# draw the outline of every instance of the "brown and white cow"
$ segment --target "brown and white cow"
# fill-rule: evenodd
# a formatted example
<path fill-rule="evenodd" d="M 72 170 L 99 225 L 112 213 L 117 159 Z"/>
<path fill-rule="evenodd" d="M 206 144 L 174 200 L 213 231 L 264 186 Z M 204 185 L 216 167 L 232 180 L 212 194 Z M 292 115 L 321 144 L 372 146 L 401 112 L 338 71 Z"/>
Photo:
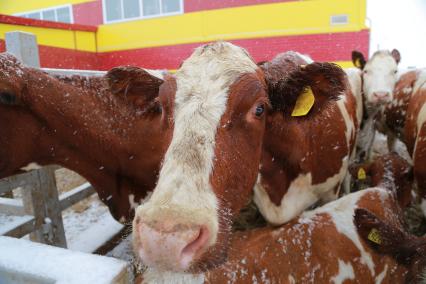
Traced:
<path fill-rule="evenodd" d="M 426 216 L 426 70 L 422 70 L 418 76 L 418 78 L 414 86 L 412 95 L 408 105 L 406 116 L 404 132 L 404 141 L 407 147 L 407 149 L 413 161 L 414 175 L 420 196 L 422 200 L 421 206 Z"/>
<path fill-rule="evenodd" d="M 113 216 L 118 220 L 131 218 L 137 202 L 155 187 L 156 178 L 165 149 L 162 144 L 163 132 L 158 123 L 162 119 L 161 111 L 155 101 L 162 80 L 151 75 L 140 68 L 124 67 L 113 69 L 103 78 L 70 77 L 54 78 L 39 70 L 23 66 L 12 55 L 0 54 L 0 178 L 14 174 L 31 162 L 35 162 L 41 165 L 58 164 L 73 170 L 85 177 L 93 185 L 103 202 L 107 204 Z"/>
<path fill-rule="evenodd" d="M 405 266 L 399 264 L 392 256 L 382 256 L 360 237 L 353 222 L 354 212 L 361 208 L 373 212 L 397 228 L 402 229 L 402 213 L 400 196 L 406 196 L 411 190 L 411 182 L 406 179 L 407 171 L 400 171 L 401 167 L 409 169 L 409 164 L 398 156 L 389 155 L 376 160 L 369 171 L 375 178 L 377 186 L 345 196 L 312 211 L 305 212 L 299 217 L 277 228 L 269 227 L 240 232 L 235 232 L 229 244 L 228 260 L 223 265 L 200 274 L 170 273 L 160 273 L 154 269 L 149 269 L 143 275 L 145 283 L 348 283 L 389 283 L 393 281 L 400 284 L 408 271 Z"/>
<path fill-rule="evenodd" d="M 297 119 L 314 121 L 328 109 L 328 105 L 340 95 L 345 88 L 343 71 L 333 64 L 317 63 L 292 67 L 292 71 L 274 84 L 269 84 L 268 93 L 264 73 L 253 61 L 244 49 L 226 42 L 218 42 L 197 48 L 176 73 L 174 77 L 168 77 L 160 88 L 159 98 L 168 127 L 172 131 L 171 140 L 163 162 L 157 186 L 149 200 L 137 208 L 133 226 L 134 250 L 146 265 L 165 271 L 204 271 L 221 263 L 226 259 L 231 234 L 230 230 L 232 222 L 239 212 L 250 200 L 254 184 L 257 178 L 266 123 L 275 112 L 287 112 L 293 110 L 300 96 L 309 86 L 316 101 L 307 117 Z"/>
<path fill-rule="evenodd" d="M 426 215 L 426 169 L 424 166 L 425 161 L 424 153 L 425 150 L 423 141 L 426 134 L 421 131 L 425 120 L 422 108 L 426 101 L 426 93 L 425 89 L 426 79 L 426 69 L 419 69 L 406 72 L 401 76 L 396 85 L 392 102 L 386 106 L 382 120 L 384 127 L 388 136 L 388 142 L 389 150 L 393 150 L 393 145 L 396 137 L 402 140 L 405 144 L 414 165 L 414 173 L 422 202 L 422 209 Z"/>
<path fill-rule="evenodd" d="M 290 110 L 277 108 L 268 116 L 261 163 L 258 180 L 254 190 L 254 201 L 267 221 L 276 225 L 282 224 L 292 219 L 309 207 L 319 202 L 324 203 L 337 198 L 342 183 L 346 181 L 345 187 L 349 188 L 348 180 L 345 179 L 349 163 L 354 159 L 354 148 L 362 112 L 360 92 L 355 90 L 357 84 L 360 89 L 360 78 L 348 73 L 348 80 L 344 79 L 346 84 L 345 91 L 339 94 L 340 98 L 338 101 L 328 104 L 326 108 L 320 109 L 321 115 L 309 112 L 308 117 L 293 117 Z M 287 52 L 279 55 L 270 62 L 266 62 L 262 66 L 270 86 L 276 85 L 282 76 L 285 76 L 300 65 L 308 64 L 306 57 L 294 52 Z M 299 80 L 290 76 L 289 80 Z M 358 80 L 358 84 L 354 81 Z"/>
<path fill-rule="evenodd" d="M 398 65 L 401 59 L 399 51 L 395 49 L 391 51 L 385 50 L 380 50 L 374 53 L 372 57 L 367 61 L 362 53 L 355 51 L 352 52 L 352 58 L 353 64 L 361 70 L 363 102 L 363 117 L 361 129 L 357 143 L 357 157 L 361 160 L 370 159 L 372 146 L 375 136 L 376 127 L 382 128 L 376 125 L 381 122 L 377 118 L 382 114 L 385 105 L 392 102 L 395 85 L 398 79 Z"/>
<path fill-rule="evenodd" d="M 387 134 L 388 149 L 391 151 L 395 149 L 395 143 L 397 138 L 404 142 L 404 131 L 407 109 L 416 83 L 422 70 L 411 70 L 401 75 L 395 86 L 392 102 L 386 105 L 380 125 L 381 125 L 385 128 L 379 130 L 382 132 Z"/>

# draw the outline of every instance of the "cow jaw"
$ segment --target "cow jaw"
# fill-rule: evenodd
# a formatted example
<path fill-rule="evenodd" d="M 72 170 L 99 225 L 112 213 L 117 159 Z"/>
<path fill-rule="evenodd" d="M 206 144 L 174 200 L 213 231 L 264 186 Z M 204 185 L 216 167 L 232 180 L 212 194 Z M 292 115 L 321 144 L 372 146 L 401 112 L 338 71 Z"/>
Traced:
<path fill-rule="evenodd" d="M 219 232 L 220 216 L 219 202 L 210 180 L 215 162 L 216 133 L 222 117 L 226 110 L 230 86 L 244 74 L 256 72 L 257 67 L 244 50 L 229 43 L 216 43 L 198 48 L 176 74 L 177 90 L 175 94 L 173 137 L 165 156 L 158 183 L 150 200 L 137 209 L 134 223 L 135 249 L 143 261 L 151 266 L 162 270 L 183 271 L 190 269 L 194 263 L 207 249 L 216 245 Z M 160 242 L 149 241 L 154 235 Z M 163 248 L 165 250 L 158 253 L 152 251 Z"/>

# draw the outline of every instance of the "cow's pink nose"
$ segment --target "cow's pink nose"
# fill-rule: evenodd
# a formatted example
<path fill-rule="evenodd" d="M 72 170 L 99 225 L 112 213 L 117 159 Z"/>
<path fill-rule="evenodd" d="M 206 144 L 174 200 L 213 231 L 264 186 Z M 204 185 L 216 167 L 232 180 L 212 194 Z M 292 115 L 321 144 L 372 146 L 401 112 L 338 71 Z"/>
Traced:
<path fill-rule="evenodd" d="M 373 95 L 378 101 L 382 101 L 387 100 L 390 96 L 389 92 L 374 92 Z"/>
<path fill-rule="evenodd" d="M 192 263 L 204 252 L 207 247 L 208 241 L 210 236 L 207 228 L 203 226 L 199 226 L 175 225 L 170 229 L 163 226 L 150 226 L 141 222 L 138 230 L 140 242 L 138 250 L 140 258 L 144 264 L 161 270 L 182 271 L 189 269 Z"/>

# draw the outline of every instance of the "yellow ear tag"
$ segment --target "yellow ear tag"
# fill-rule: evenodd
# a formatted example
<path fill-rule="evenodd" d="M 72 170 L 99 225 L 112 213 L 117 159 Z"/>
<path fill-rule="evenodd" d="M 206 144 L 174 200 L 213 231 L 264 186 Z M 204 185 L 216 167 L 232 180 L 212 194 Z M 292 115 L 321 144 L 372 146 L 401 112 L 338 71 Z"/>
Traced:
<path fill-rule="evenodd" d="M 358 180 L 365 180 L 366 178 L 366 174 L 365 170 L 361 167 L 362 168 L 359 168 L 357 176 L 358 178 Z"/>
<path fill-rule="evenodd" d="M 358 57 L 355 61 L 354 65 L 356 66 L 354 67 L 361 68 L 361 63 L 359 58 Z"/>
<path fill-rule="evenodd" d="M 292 116 L 304 116 L 308 114 L 314 104 L 315 100 L 315 98 L 312 90 L 310 86 L 307 86 L 299 96 L 296 102 L 295 107 L 291 115 Z"/>
<path fill-rule="evenodd" d="M 375 243 L 380 245 L 382 242 L 380 234 L 377 229 L 373 228 L 368 235 L 368 240 L 369 240 Z"/>

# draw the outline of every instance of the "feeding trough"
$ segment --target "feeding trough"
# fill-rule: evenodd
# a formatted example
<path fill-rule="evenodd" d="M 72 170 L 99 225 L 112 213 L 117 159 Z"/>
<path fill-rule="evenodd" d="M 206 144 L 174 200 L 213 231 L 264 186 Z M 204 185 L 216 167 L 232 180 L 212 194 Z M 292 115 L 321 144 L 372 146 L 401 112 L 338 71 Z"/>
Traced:
<path fill-rule="evenodd" d="M 29 283 L 33 284 L 64 283 L 70 284 L 93 283 L 128 283 L 127 265 L 126 262 L 113 258 L 78 252 L 32 242 L 22 239 L 18 239 L 7 237 L 0 237 L 0 283 L 5 284 Z"/>

